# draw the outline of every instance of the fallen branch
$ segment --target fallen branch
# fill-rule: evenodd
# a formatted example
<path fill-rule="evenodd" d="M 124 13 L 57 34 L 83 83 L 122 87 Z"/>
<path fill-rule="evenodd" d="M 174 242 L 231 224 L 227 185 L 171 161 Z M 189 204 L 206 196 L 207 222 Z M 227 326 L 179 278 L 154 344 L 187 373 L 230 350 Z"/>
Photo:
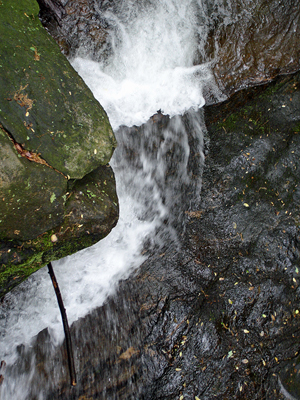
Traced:
<path fill-rule="evenodd" d="M 59 306 L 62 318 L 63 325 L 65 334 L 67 351 L 69 368 L 71 383 L 72 386 L 76 386 L 76 375 L 73 355 L 71 337 L 68 322 L 66 312 L 58 285 L 51 262 L 48 265 L 48 269 L 53 285 L 55 291 Z"/>

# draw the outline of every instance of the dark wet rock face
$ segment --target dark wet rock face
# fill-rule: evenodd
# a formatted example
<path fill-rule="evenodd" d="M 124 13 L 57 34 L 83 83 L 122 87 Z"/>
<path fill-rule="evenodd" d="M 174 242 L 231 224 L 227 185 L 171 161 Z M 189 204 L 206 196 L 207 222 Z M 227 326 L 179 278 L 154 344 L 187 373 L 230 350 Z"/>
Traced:
<path fill-rule="evenodd" d="M 270 84 L 239 92 L 226 102 L 218 105 L 206 107 L 204 111 L 207 130 L 205 139 L 207 147 L 201 194 L 197 199 L 188 193 L 181 200 L 184 224 L 175 225 L 181 242 L 152 252 L 148 259 L 131 278 L 120 283 L 116 295 L 108 299 L 106 304 L 72 325 L 78 381 L 76 388 L 70 388 L 63 346 L 56 350 L 50 345 L 39 352 L 38 369 L 42 372 L 35 377 L 50 385 L 46 399 L 53 399 L 194 399 L 284 399 L 284 390 L 298 399 L 299 335 L 300 322 L 299 283 L 300 268 L 299 249 L 299 180 L 300 116 L 299 111 L 300 73 L 293 76 L 282 77 Z M 192 147 L 188 166 L 195 180 L 199 179 L 200 161 Z M 59 378 L 50 369 L 57 365 L 56 359 L 60 362 L 61 374 Z M 186 127 L 188 120 L 186 116 L 182 119 Z M 44 357 L 52 361 L 44 365 Z M 191 135 L 188 141 L 193 144 Z"/>
<path fill-rule="evenodd" d="M 210 26 L 211 30 L 209 36 L 207 50 L 211 57 L 215 58 L 213 68 L 216 78 L 227 94 L 231 94 L 238 89 L 261 83 L 269 80 L 280 74 L 298 71 L 300 57 L 299 42 L 300 10 L 298 0 L 291 0 L 280 2 L 276 0 L 268 1 L 263 0 L 247 1 L 234 0 L 228 3 L 223 9 L 219 8 L 219 13 Z"/>
<path fill-rule="evenodd" d="M 99 1 L 73 0 L 69 1 L 55 0 L 38 0 L 40 8 L 40 17 L 43 24 L 55 39 L 59 45 L 62 51 L 66 56 L 71 57 L 75 55 L 79 49 L 84 56 L 86 46 L 86 55 L 95 58 L 100 54 L 110 51 L 110 45 L 108 44 L 107 37 L 109 34 L 109 23 L 103 18 L 101 9 L 103 1 Z"/>

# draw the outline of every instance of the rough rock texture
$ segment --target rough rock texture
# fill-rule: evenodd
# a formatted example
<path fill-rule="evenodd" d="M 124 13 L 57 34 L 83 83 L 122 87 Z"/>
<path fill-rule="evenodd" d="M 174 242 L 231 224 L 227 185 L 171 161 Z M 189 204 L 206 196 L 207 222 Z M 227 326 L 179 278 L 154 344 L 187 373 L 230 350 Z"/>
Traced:
<path fill-rule="evenodd" d="M 102 17 L 102 5 L 103 1 L 71 0 L 67 1 L 61 0 L 38 0 L 40 7 L 40 17 L 43 24 L 55 39 L 59 45 L 63 53 L 69 57 L 73 57 L 80 47 L 83 56 L 86 50 L 88 57 L 96 57 L 100 54 L 104 55 L 110 51 L 111 47 L 107 40 L 108 32 L 110 27 L 108 22 Z"/>
<path fill-rule="evenodd" d="M 61 53 L 58 46 L 42 26 L 38 17 L 39 7 L 35 0 L 25 0 L 21 2 L 9 0 L 0 2 L 0 70 L 0 257 L 0 296 L 50 259 L 61 257 L 93 243 L 107 235 L 116 223 L 118 211 L 113 172 L 106 166 L 112 156 L 116 143 L 107 115 L 85 84 Z M 70 231 L 76 236 L 75 244 L 73 240 Z M 89 234 L 87 239 L 77 240 Z"/>
<path fill-rule="evenodd" d="M 213 62 L 213 71 L 220 85 L 227 94 L 231 94 L 238 89 L 270 80 L 280 74 L 294 72 L 300 68 L 300 10 L 298 0 L 279 1 L 275 0 L 263 0 L 247 1 L 235 0 L 228 3 L 227 7 L 218 9 L 219 13 L 211 25 L 207 49 Z"/>
<path fill-rule="evenodd" d="M 283 390 L 289 391 L 296 399 L 300 398 L 297 374 L 299 368 L 300 288 L 299 176 L 300 122 L 300 73 L 292 76 L 282 77 L 270 84 L 239 92 L 225 103 L 205 108 L 207 151 L 200 198 L 193 198 L 194 188 L 181 198 L 181 212 L 177 207 L 173 215 L 185 217 L 184 225 L 174 223 L 182 244 L 166 246 L 153 252 L 135 275 L 120 283 L 116 295 L 108 299 L 106 304 L 72 325 L 78 383 L 77 388 L 70 388 L 64 346 L 54 349 L 46 331 L 41 332 L 35 346 L 39 371 L 31 385 L 33 395 L 43 379 L 43 387 L 50 385 L 46 399 L 131 399 L 164 400 L 185 399 L 189 400 L 234 399 L 284 399 Z M 193 175 L 192 187 L 199 178 L 199 157 L 190 134 L 189 141 L 192 146 L 189 161 L 189 168 Z M 27 354 L 25 349 L 20 349 L 20 363 L 26 371 Z M 186 115 L 182 120 L 187 127 L 189 119 Z M 169 154 L 171 164 L 175 153 Z M 47 343 L 43 349 L 39 343 Z"/>

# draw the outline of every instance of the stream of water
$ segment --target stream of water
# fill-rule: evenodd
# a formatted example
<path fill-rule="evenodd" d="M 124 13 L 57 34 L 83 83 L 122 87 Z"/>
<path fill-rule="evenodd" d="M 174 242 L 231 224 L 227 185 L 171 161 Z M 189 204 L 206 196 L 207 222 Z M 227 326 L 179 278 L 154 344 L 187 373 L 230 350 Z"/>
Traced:
<path fill-rule="evenodd" d="M 102 62 L 97 62 L 80 55 L 71 62 L 107 112 L 115 132 L 119 145 L 111 161 L 116 177 L 117 189 L 120 205 L 120 217 L 118 223 L 109 236 L 95 245 L 65 259 L 53 263 L 70 324 L 102 304 L 113 291 L 118 281 L 126 277 L 143 262 L 146 256 L 141 253 L 145 242 L 162 247 L 164 240 L 176 240 L 176 235 L 165 221 L 173 211 L 176 192 L 182 187 L 180 182 L 188 182 L 187 164 L 190 152 L 186 131 L 179 115 L 191 109 L 197 110 L 204 105 L 203 88 L 218 97 L 218 91 L 214 84 L 209 64 L 194 65 L 197 57 L 203 50 L 208 28 L 205 24 L 205 8 L 200 1 L 188 0 L 133 1 L 122 2 L 117 6 L 106 6 L 104 16 L 111 26 L 110 37 L 111 55 Z M 1 400 L 20 399 L 29 399 L 31 382 L 35 372 L 35 355 L 28 361 L 31 367 L 22 372 L 17 367 L 20 346 L 30 347 L 32 340 L 42 330 L 47 327 L 54 346 L 63 340 L 63 332 L 60 315 L 47 269 L 43 268 L 6 296 L 0 311 L 0 360 L 5 360 L 7 365 L 1 390 Z M 172 117 L 168 126 L 160 135 L 159 140 L 147 127 L 143 131 L 143 137 L 138 142 L 126 136 L 126 130 L 118 129 L 122 125 L 130 126 L 143 124 L 159 110 Z M 176 161 L 176 172 L 171 183 L 166 178 L 168 151 L 176 146 L 180 149 L 180 156 Z M 192 123 L 201 147 L 202 140 L 201 123 L 196 118 Z M 123 154 L 125 147 L 134 147 L 135 160 L 129 162 Z M 43 400 L 42 392 L 36 398 Z"/>

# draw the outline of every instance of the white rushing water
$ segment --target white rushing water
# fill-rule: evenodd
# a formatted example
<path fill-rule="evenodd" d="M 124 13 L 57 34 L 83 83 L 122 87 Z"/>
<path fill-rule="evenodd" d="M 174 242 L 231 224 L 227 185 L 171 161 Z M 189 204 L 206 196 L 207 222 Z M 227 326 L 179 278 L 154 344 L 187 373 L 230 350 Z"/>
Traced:
<path fill-rule="evenodd" d="M 104 16 L 115 29 L 111 32 L 112 52 L 109 59 L 102 63 L 79 57 L 72 61 L 74 67 L 84 79 L 106 111 L 115 130 L 121 125 L 141 125 L 160 109 L 171 116 L 184 113 L 187 109 L 203 107 L 204 101 L 202 91 L 203 85 L 216 93 L 209 65 L 193 65 L 195 54 L 199 49 L 199 28 L 205 36 L 205 27 L 198 26 L 199 2 L 190 0 L 165 0 L 144 2 L 131 0 L 120 4 L 119 9 L 112 12 L 108 7 Z M 67 312 L 70 324 L 104 302 L 108 295 L 112 293 L 118 280 L 126 277 L 146 259 L 141 253 L 146 238 L 153 237 L 172 206 L 163 200 L 163 175 L 166 168 L 165 156 L 170 142 L 178 142 L 185 153 L 181 165 L 182 170 L 178 175 L 180 179 L 188 179 L 185 170 L 189 153 L 187 138 L 176 129 L 176 117 L 173 121 L 172 135 L 166 131 L 164 135 L 164 141 L 154 159 L 145 147 L 137 150 L 140 165 L 139 169 L 127 165 L 122 156 L 122 146 L 116 151 L 111 163 L 115 173 L 120 207 L 119 222 L 110 235 L 94 246 L 53 264 Z M 22 344 L 29 345 L 33 337 L 48 326 L 54 344 L 64 339 L 60 315 L 47 269 L 44 268 L 36 273 L 6 297 L 0 312 L 0 329 L 1 333 L 0 358 L 11 364 L 17 359 L 16 346 Z M 12 381 L 6 375 L 1 390 L 1 399 L 25 399 L 30 379 L 30 374 Z M 151 202 L 152 216 L 146 217 L 149 200 Z M 127 140 L 119 136 L 118 140 Z"/>
<path fill-rule="evenodd" d="M 212 83 L 212 77 L 208 64 L 194 65 L 195 54 L 199 49 L 199 34 L 206 36 L 207 27 L 198 25 L 198 12 L 203 11 L 196 0 L 186 0 L 181 2 L 177 0 L 165 0 L 153 2 L 149 1 L 121 2 L 118 14 L 114 14 L 108 9 L 104 15 L 111 28 L 110 43 L 113 51 L 108 64 L 107 60 L 98 63 L 78 57 L 73 61 L 73 65 L 89 86 L 108 114 L 113 128 L 117 128 L 121 123 L 127 126 L 140 125 L 145 122 L 160 109 L 166 114 L 173 115 L 180 114 L 191 107 L 198 108 L 204 105 L 202 90 L 203 85 L 208 86 Z"/>

